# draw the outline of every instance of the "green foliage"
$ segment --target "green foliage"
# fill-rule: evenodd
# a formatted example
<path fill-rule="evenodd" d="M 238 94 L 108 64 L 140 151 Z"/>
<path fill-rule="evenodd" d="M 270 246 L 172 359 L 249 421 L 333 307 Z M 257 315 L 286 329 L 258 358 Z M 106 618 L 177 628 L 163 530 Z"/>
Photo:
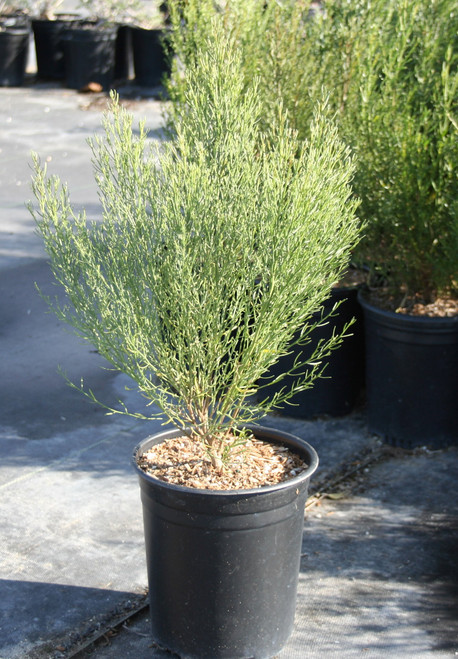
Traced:
<path fill-rule="evenodd" d="M 342 117 L 344 134 L 354 150 L 358 163 L 355 188 L 362 201 L 362 215 L 367 222 L 366 239 L 361 245 L 364 259 L 383 275 L 391 292 L 403 296 L 420 295 L 426 303 L 442 292 L 458 291 L 458 214 L 456 168 L 458 152 L 457 114 L 458 88 L 457 57 L 458 13 L 454 4 L 448 0 L 404 0 L 400 2 L 379 3 L 371 14 L 370 29 L 365 30 L 363 39 L 353 53 L 354 65 L 353 87 L 350 91 L 350 100 Z"/>
<path fill-rule="evenodd" d="M 173 51 L 177 56 L 168 89 L 172 104 L 169 116 L 173 124 L 173 114 L 183 102 L 187 83 L 186 71 L 207 38 L 211 39 L 214 21 L 236 42 L 242 62 L 241 74 L 248 86 L 256 80 L 263 107 L 262 122 L 266 127 L 276 121 L 278 102 L 289 112 L 289 120 L 302 139 L 309 136 L 315 105 L 325 97 L 332 112 L 343 109 L 350 77 L 352 45 L 358 34 L 366 12 L 366 0 L 328 0 L 324 12 L 311 0 L 238 0 L 170 0 Z"/>
<path fill-rule="evenodd" d="M 294 365 L 299 376 L 292 392 L 283 391 L 270 400 L 253 399 L 261 377 L 287 349 L 297 331 L 301 331 L 300 343 L 307 343 L 314 324 L 311 319 L 345 269 L 359 232 L 350 185 L 353 167 L 348 151 L 339 139 L 325 107 L 317 109 L 308 145 L 298 140 L 281 111 L 268 133 L 261 131 L 262 106 L 256 85 L 247 88 L 240 74 L 242 63 L 233 41 L 225 39 L 215 25 L 213 37 L 189 68 L 186 95 L 186 121 L 177 124 L 173 140 L 159 144 L 150 143 L 142 125 L 137 136 L 132 129 L 132 119 L 113 97 L 112 111 L 104 117 L 105 136 L 90 141 L 103 210 L 103 222 L 92 222 L 72 210 L 67 189 L 57 178 L 49 178 L 35 157 L 36 172 L 33 187 L 39 206 L 33 212 L 56 278 L 66 288 L 67 305 L 50 300 L 53 310 L 116 367 L 133 379 L 147 399 L 159 405 L 167 420 L 203 439 L 214 460 L 222 459 L 222 439 L 229 430 L 257 420 L 295 392 L 307 388 L 320 373 L 320 361 L 342 341 L 338 336 L 320 345 L 310 363 Z"/>
<path fill-rule="evenodd" d="M 310 0 L 272 0 L 268 2 L 237 0 L 171 0 L 173 21 L 172 41 L 179 59 L 168 85 L 172 103 L 167 119 L 171 128 L 184 118 L 188 67 L 205 39 L 211 37 L 212 17 L 235 39 L 242 63 L 242 76 L 247 86 L 258 79 L 258 91 L 263 110 L 260 120 L 265 128 L 276 122 L 279 101 L 300 138 L 309 138 L 315 104 L 325 97 L 329 108 L 335 115 L 341 136 L 351 146 L 356 158 L 355 192 L 362 202 L 360 214 L 366 224 L 365 235 L 355 255 L 356 260 L 367 265 L 398 299 L 416 295 L 428 302 L 441 293 L 457 294 L 458 232 L 456 186 L 457 140 L 457 57 L 458 13 L 452 0 L 327 0 L 322 10 L 312 14 Z"/>

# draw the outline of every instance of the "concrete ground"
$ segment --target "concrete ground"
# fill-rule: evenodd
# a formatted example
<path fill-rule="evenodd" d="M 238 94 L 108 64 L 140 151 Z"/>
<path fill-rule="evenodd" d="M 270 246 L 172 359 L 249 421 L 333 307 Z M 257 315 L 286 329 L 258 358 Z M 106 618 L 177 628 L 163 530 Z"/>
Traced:
<path fill-rule="evenodd" d="M 66 385 L 57 371 L 58 364 L 77 382 L 81 377 L 106 403 L 115 404 L 119 397 L 136 409 L 144 407 L 124 376 L 112 371 L 91 346 L 74 337 L 48 310 L 36 290 L 36 283 L 45 294 L 56 294 L 44 253 L 25 204 L 30 198 L 30 153 L 33 149 L 68 185 L 75 205 L 86 208 L 90 217 L 99 217 L 100 209 L 91 173 L 87 137 L 99 131 L 104 97 L 82 95 L 55 85 L 37 85 L 32 80 L 21 89 L 0 88 L 0 342 L 2 373 L 0 388 L 0 659 L 77 657 L 120 658 L 172 657 L 155 646 L 150 634 L 145 595 L 146 575 L 139 490 L 129 457 L 139 440 L 160 428 L 159 422 L 140 422 L 123 416 L 109 416 Z M 458 518 L 457 507 L 458 449 L 405 451 L 389 449 L 367 432 L 363 406 L 347 418 L 304 421 L 278 416 L 263 423 L 295 433 L 310 442 L 320 454 L 320 467 L 314 479 L 306 516 L 295 631 L 279 659 L 370 657 L 450 657 L 458 655 Z M 127 104 L 137 119 L 144 117 L 154 140 L 161 135 L 161 106 L 155 98 L 130 99 Z"/>

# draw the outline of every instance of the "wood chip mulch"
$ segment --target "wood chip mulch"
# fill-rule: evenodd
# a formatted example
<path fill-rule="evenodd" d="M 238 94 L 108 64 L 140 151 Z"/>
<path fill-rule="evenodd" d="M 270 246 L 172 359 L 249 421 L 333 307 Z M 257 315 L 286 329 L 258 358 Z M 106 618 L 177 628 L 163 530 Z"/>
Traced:
<path fill-rule="evenodd" d="M 454 297 L 448 296 L 437 297 L 433 302 L 426 302 L 417 296 L 405 296 L 401 299 L 396 299 L 387 293 L 386 289 L 382 288 L 376 288 L 370 290 L 367 296 L 368 301 L 374 305 L 386 310 L 392 311 L 401 314 L 413 316 L 434 317 L 442 318 L 458 316 L 458 299 Z"/>
<path fill-rule="evenodd" d="M 139 457 L 138 464 L 148 474 L 165 482 L 198 489 L 221 490 L 249 489 L 278 484 L 296 476 L 307 468 L 307 464 L 296 454 L 286 447 L 262 441 L 253 437 L 248 439 L 245 444 L 232 449 L 230 462 L 226 464 L 220 472 L 213 467 L 202 442 L 184 436 L 170 439 L 152 447 Z"/>
<path fill-rule="evenodd" d="M 395 310 L 399 313 L 401 313 L 418 316 L 437 317 L 451 317 L 458 316 L 458 300 L 450 298 L 437 298 L 433 303 L 425 304 L 418 302 L 413 303 L 409 309 L 402 308 Z"/>

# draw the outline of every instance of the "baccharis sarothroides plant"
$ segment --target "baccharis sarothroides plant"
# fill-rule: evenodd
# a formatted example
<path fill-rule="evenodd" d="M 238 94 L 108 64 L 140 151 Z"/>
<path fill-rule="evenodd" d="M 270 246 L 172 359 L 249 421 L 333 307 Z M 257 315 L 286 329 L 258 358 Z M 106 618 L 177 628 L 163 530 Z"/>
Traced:
<path fill-rule="evenodd" d="M 182 120 L 175 125 L 173 140 L 156 143 L 149 141 L 143 124 L 135 133 L 130 115 L 121 107 L 116 94 L 104 119 L 105 134 L 90 141 L 104 219 L 97 223 L 72 210 L 66 187 L 55 177 L 49 177 L 35 156 L 34 193 L 39 205 L 32 209 L 56 279 L 65 288 L 67 303 L 49 300 L 54 311 L 116 368 L 131 377 L 146 398 L 160 407 L 163 417 L 205 444 L 216 468 L 227 454 L 227 438 L 285 401 L 291 393 L 308 388 L 321 371 L 321 359 L 343 339 L 337 336 L 319 346 L 309 363 L 295 363 L 297 379 L 292 392 L 283 390 L 271 400 L 262 398 L 261 378 L 275 361 L 291 347 L 293 339 L 305 344 L 316 322 L 310 320 L 345 269 L 360 230 L 350 184 L 354 166 L 324 107 L 317 108 L 308 144 L 299 142 L 279 107 L 278 121 L 267 134 L 260 129 L 261 108 L 255 85 L 246 90 L 240 74 L 240 59 L 230 39 L 217 30 L 214 39 L 200 52 L 188 74 L 190 78 Z"/>

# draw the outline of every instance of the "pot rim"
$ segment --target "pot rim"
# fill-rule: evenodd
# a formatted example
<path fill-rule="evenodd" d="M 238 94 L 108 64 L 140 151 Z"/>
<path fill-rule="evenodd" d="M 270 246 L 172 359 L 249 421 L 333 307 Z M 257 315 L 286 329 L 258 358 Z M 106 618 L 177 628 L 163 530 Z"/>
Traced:
<path fill-rule="evenodd" d="M 222 496 L 235 498 L 242 496 L 246 497 L 264 493 L 265 494 L 276 492 L 301 485 L 311 477 L 317 469 L 319 464 L 319 458 L 317 452 L 309 443 L 295 435 L 285 431 L 259 425 L 246 424 L 245 428 L 252 430 L 256 437 L 256 430 L 263 434 L 262 438 L 273 443 L 285 443 L 288 447 L 301 453 L 307 454 L 308 467 L 298 475 L 285 481 L 272 485 L 246 489 L 206 489 L 194 488 L 166 482 L 149 475 L 139 467 L 137 460 L 140 453 L 149 442 L 154 439 L 155 444 L 170 438 L 180 436 L 184 431 L 179 428 L 173 428 L 150 435 L 141 441 L 133 450 L 132 459 L 133 466 L 138 475 L 147 482 L 158 486 L 170 492 L 181 493 L 192 493 L 196 495 L 208 497 Z"/>
<path fill-rule="evenodd" d="M 10 36 L 30 37 L 30 32 L 29 28 L 25 27 L 11 26 L 4 26 L 4 30 L 0 30 L 0 35 L 2 34 Z"/>
<path fill-rule="evenodd" d="M 424 326 L 425 328 L 429 325 L 439 328 L 441 324 L 448 329 L 456 325 L 458 329 L 458 316 L 418 316 L 391 311 L 375 305 L 368 301 L 364 294 L 365 290 L 361 288 L 358 292 L 358 301 L 365 310 L 379 317 L 379 319 L 394 323 L 398 322 L 406 326 L 410 325 L 418 327 Z"/>

